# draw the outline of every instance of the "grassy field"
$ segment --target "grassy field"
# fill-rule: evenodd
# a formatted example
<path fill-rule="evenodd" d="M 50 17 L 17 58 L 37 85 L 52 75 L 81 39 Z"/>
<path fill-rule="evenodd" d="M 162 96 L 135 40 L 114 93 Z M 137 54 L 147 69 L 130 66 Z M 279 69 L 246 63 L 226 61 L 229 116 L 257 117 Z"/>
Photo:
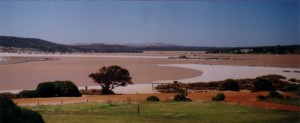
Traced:
<path fill-rule="evenodd" d="M 295 105 L 299 106 L 300 104 L 300 98 L 294 98 L 290 99 L 273 99 L 261 100 L 265 102 L 275 103 L 282 104 L 291 105 Z"/>
<path fill-rule="evenodd" d="M 137 111 L 138 107 L 138 104 L 121 103 L 90 103 L 68 104 L 63 105 L 31 106 L 24 107 L 40 112 L 47 123 L 97 123 L 101 122 L 110 123 L 157 123 L 217 123 L 233 123 L 237 122 L 250 123 L 293 123 L 300 122 L 300 116 L 299 112 L 278 111 L 262 109 L 252 107 L 216 102 L 152 102 L 146 102 L 140 103 L 140 116 Z"/>

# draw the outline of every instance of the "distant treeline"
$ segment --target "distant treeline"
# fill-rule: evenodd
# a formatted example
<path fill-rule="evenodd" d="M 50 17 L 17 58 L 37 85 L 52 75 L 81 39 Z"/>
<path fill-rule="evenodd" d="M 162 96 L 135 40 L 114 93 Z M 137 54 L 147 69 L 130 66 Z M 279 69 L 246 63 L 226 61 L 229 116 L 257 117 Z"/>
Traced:
<path fill-rule="evenodd" d="M 40 39 L 32 38 L 24 38 L 5 36 L 0 36 L 0 46 L 7 48 L 12 48 L 35 49 L 39 51 L 46 52 L 73 52 L 82 51 L 83 49 L 76 47 L 60 44 L 58 44 Z M 8 50 L 10 49 L 5 49 Z"/>
<path fill-rule="evenodd" d="M 6 36 L 0 36 L 0 52 L 20 52 L 25 51 L 29 49 L 35 49 L 32 51 L 49 52 L 71 53 L 76 52 L 85 52 L 89 53 L 94 52 L 132 52 L 155 51 L 205 51 L 208 53 L 219 53 L 242 54 L 267 54 L 265 53 L 272 54 L 300 54 L 300 45 L 295 45 L 279 46 L 281 45 L 273 46 L 247 47 L 211 47 L 189 46 L 183 46 L 171 44 L 159 43 L 149 45 L 145 44 L 137 45 L 122 45 L 100 44 L 87 44 L 69 45 L 59 44 L 40 39 L 32 38 L 25 38 Z"/>
<path fill-rule="evenodd" d="M 278 45 L 276 46 L 269 46 L 251 47 L 244 47 L 226 48 L 217 48 L 210 50 L 207 51 L 207 53 L 221 53 L 238 54 L 300 54 L 300 45 L 288 45 L 284 46 Z"/>

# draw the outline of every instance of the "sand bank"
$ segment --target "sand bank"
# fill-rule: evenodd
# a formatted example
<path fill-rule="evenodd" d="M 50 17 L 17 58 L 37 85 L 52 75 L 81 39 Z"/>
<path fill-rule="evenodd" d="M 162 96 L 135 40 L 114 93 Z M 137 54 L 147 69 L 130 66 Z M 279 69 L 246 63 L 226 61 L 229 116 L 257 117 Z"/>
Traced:
<path fill-rule="evenodd" d="M 264 67 L 246 66 L 242 66 L 222 65 L 213 65 L 193 64 L 170 64 L 166 65 L 161 65 L 159 66 L 164 66 L 175 67 L 191 69 L 198 70 L 202 71 L 202 75 L 193 78 L 183 79 L 178 80 L 181 82 L 204 82 L 215 81 L 224 80 L 230 78 L 234 79 L 255 78 L 259 76 L 271 74 L 276 74 L 285 76 L 288 79 L 292 78 L 299 79 L 300 79 L 300 73 L 294 71 L 300 71 L 300 69 L 298 68 L 286 68 L 268 67 Z"/>
<path fill-rule="evenodd" d="M 243 66 L 221 65 L 213 65 L 193 64 L 166 64 L 162 65 L 158 65 L 160 66 L 164 66 L 182 68 L 192 69 L 202 71 L 202 74 L 196 77 L 189 78 L 185 79 L 177 79 L 177 81 L 185 83 L 200 82 L 206 82 L 223 80 L 231 78 L 234 79 L 257 78 L 256 77 L 264 75 L 272 74 L 276 74 L 286 76 L 287 80 L 291 78 L 300 79 L 300 73 L 296 73 L 293 71 L 300 71 L 300 69 L 292 68 L 287 68 L 265 67 Z M 144 94 L 155 93 L 152 89 L 152 84 L 137 84 L 135 85 L 129 85 L 128 87 L 124 87 L 116 88 L 115 91 L 116 93 L 131 94 L 140 93 Z M 161 80 L 158 82 L 171 82 L 175 80 L 173 80 Z M 285 71 L 291 71 L 289 72 L 283 72 Z M 100 88 L 98 87 L 92 87 L 95 88 Z"/>

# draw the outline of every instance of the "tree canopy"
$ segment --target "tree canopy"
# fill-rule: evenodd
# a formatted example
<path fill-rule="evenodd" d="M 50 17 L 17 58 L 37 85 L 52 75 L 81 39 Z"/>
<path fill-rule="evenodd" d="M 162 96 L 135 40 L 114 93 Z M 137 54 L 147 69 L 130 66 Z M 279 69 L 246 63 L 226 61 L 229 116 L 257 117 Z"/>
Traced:
<path fill-rule="evenodd" d="M 114 94 L 113 89 L 116 87 L 121 86 L 125 86 L 129 84 L 133 84 L 132 80 L 131 82 L 132 77 L 130 75 L 128 70 L 116 65 L 112 65 L 114 66 L 105 67 L 105 66 L 100 69 L 99 70 L 99 71 L 95 73 L 92 73 L 88 76 L 91 78 L 102 87 L 102 94 Z"/>

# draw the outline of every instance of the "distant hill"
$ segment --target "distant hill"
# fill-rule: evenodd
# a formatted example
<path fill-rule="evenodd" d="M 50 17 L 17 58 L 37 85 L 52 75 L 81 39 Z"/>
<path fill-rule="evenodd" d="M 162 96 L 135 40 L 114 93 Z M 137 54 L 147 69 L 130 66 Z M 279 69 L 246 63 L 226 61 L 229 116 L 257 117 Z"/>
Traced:
<path fill-rule="evenodd" d="M 208 47 L 199 47 L 183 46 L 171 44 L 161 43 L 155 43 L 137 44 L 126 44 L 122 45 L 110 44 L 96 43 L 93 43 L 89 44 L 76 44 L 72 46 L 74 46 L 85 49 L 91 50 L 95 52 L 134 52 L 153 51 L 206 51 L 211 49 L 215 49 L 216 48 Z"/>
<path fill-rule="evenodd" d="M 274 46 L 270 46 L 248 47 L 211 47 L 189 46 L 182 46 L 173 44 L 161 43 L 157 43 L 135 44 L 114 44 L 92 43 L 86 43 L 71 45 L 59 44 L 44 40 L 40 39 L 32 38 L 26 38 L 7 36 L 0 36 L 0 50 L 1 52 L 1 47 L 8 48 L 9 51 L 12 48 L 21 48 L 19 50 L 34 49 L 38 51 L 47 52 L 132 52 L 155 51 L 207 51 L 207 53 L 220 53 L 243 54 L 248 53 L 259 54 L 263 54 L 267 53 L 272 54 L 300 54 L 300 45 L 295 45 L 279 46 L 281 45 Z"/>
<path fill-rule="evenodd" d="M 32 38 L 24 38 L 8 36 L 0 36 L 0 46 L 4 47 L 15 48 L 29 48 L 34 49 L 45 52 L 73 52 L 80 51 L 81 49 L 76 47 L 60 44 L 55 43 L 40 39 Z"/>

